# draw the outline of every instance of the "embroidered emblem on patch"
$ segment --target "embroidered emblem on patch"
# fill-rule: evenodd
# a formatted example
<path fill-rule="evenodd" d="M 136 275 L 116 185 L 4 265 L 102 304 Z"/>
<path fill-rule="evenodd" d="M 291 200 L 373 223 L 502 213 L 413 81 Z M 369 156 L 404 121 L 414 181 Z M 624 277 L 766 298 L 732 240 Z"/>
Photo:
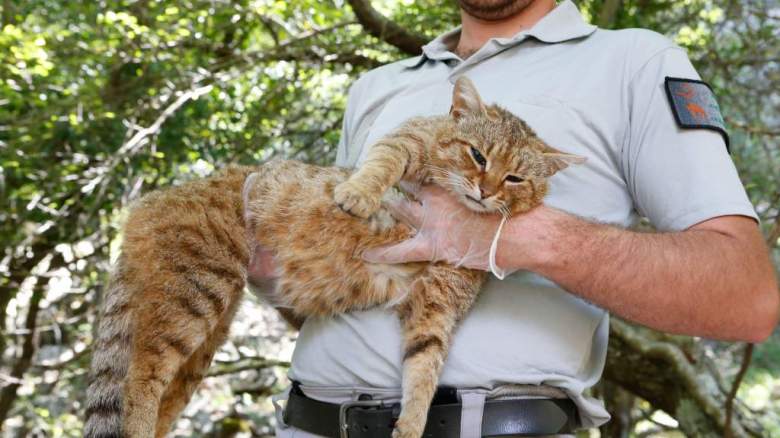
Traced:
<path fill-rule="evenodd" d="M 729 138 L 721 112 L 713 91 L 707 83 L 698 80 L 679 78 L 665 77 L 665 86 L 675 119 L 681 128 L 694 129 L 707 129 L 714 130 L 722 134 L 726 143 L 727 150 L 729 150 Z"/>

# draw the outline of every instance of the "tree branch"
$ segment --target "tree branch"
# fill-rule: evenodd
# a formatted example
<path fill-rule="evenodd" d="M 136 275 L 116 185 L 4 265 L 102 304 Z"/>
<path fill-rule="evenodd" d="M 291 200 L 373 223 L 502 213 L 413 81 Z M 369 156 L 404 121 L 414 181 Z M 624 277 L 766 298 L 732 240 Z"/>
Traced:
<path fill-rule="evenodd" d="M 599 27 L 606 28 L 611 28 L 614 24 L 615 19 L 622 2 L 621 0 L 605 0 L 602 7 L 597 23 Z"/>
<path fill-rule="evenodd" d="M 730 117 L 726 117 L 726 122 L 738 129 L 742 130 L 750 134 L 761 136 L 780 137 L 780 129 L 776 130 L 774 129 L 754 126 L 741 122 Z"/>
<path fill-rule="evenodd" d="M 235 362 L 218 362 L 214 364 L 209 372 L 208 371 L 207 377 L 213 377 L 236 373 L 249 370 L 257 370 L 274 367 L 281 367 L 286 368 L 290 366 L 290 362 L 265 358 L 263 357 L 253 357 L 251 358 L 242 359 Z"/>
<path fill-rule="evenodd" d="M 410 32 L 381 14 L 372 7 L 369 0 L 347 0 L 361 25 L 373 36 L 397 48 L 407 54 L 415 56 L 420 54 L 423 46 L 428 42 L 428 38 L 424 36 Z"/>
<path fill-rule="evenodd" d="M 731 426 L 733 415 L 734 402 L 738 391 L 748 368 L 749 368 L 754 349 L 754 344 L 750 343 L 747 343 L 744 350 L 742 363 L 732 385 L 732 388 L 728 395 L 725 408 L 726 414 L 724 429 L 724 438 L 732 438 L 733 435 Z"/>
<path fill-rule="evenodd" d="M 231 67 L 242 65 L 250 65 L 255 66 L 259 63 L 269 63 L 282 61 L 295 62 L 309 62 L 319 64 L 348 64 L 369 68 L 379 67 L 382 63 L 374 59 L 356 53 L 354 48 L 341 46 L 337 52 L 329 52 L 319 49 L 316 42 L 311 41 L 320 35 L 326 34 L 340 28 L 358 24 L 353 21 L 346 21 L 324 28 L 317 29 L 289 40 L 281 41 L 273 47 L 233 54 L 214 63 L 208 67 L 211 74 L 215 74 L 220 71 L 224 71 Z M 215 50 L 210 46 L 206 45 L 199 48 L 209 51 Z"/>
<path fill-rule="evenodd" d="M 141 146 L 148 137 L 157 133 L 164 122 L 169 118 L 184 104 L 190 100 L 196 100 L 202 95 L 212 91 L 213 85 L 208 85 L 188 90 L 180 94 L 177 99 L 164 110 L 149 127 L 143 128 L 136 132 L 131 139 L 124 144 L 116 151 L 116 155 L 123 155 L 134 151 L 137 147 Z"/>
<path fill-rule="evenodd" d="M 605 373 L 605 377 L 648 401 L 656 408 L 661 409 L 678 420 L 681 431 L 689 436 L 721 436 L 725 429 L 725 397 L 717 390 L 717 382 L 703 364 L 708 358 L 692 344 L 693 349 L 683 348 L 669 338 L 655 332 L 631 325 L 613 317 L 611 321 L 610 346 Z M 762 432 L 760 425 L 735 407 L 732 427 L 733 437 L 761 436 Z"/>
<path fill-rule="evenodd" d="M 780 240 L 780 213 L 775 218 L 773 223 L 767 236 L 766 242 L 770 249 L 778 245 L 778 243 Z"/>
<path fill-rule="evenodd" d="M 16 24 L 16 20 L 14 14 L 14 9 L 11 0 L 4 0 L 2 8 L 2 27 L 5 27 L 7 25 L 12 25 Z"/>
<path fill-rule="evenodd" d="M 28 311 L 25 322 L 25 328 L 29 331 L 23 341 L 21 354 L 14 364 L 9 377 L 14 380 L 2 389 L 0 393 L 0 431 L 2 431 L 3 424 L 9 413 L 17 396 L 16 392 L 19 387 L 22 378 L 32 363 L 32 359 L 36 349 L 35 340 L 37 333 L 36 329 L 37 323 L 37 317 L 40 306 L 39 305 L 44 293 L 44 286 L 38 283 L 34 289 L 31 297 Z"/>

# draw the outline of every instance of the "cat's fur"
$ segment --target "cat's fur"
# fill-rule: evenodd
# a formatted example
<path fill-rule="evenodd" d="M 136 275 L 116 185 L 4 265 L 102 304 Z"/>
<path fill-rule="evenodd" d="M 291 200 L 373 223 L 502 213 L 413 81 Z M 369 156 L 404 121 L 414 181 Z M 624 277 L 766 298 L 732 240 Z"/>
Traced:
<path fill-rule="evenodd" d="M 133 207 L 124 228 L 123 249 L 108 287 L 93 354 L 86 408 L 85 437 L 163 437 L 204 376 L 216 349 L 224 342 L 244 289 L 251 245 L 259 243 L 273 252 L 281 275 L 274 299 L 299 317 L 322 316 L 380 305 L 393 305 L 401 320 L 404 338 L 402 411 L 393 436 L 420 438 L 455 326 L 473 304 L 486 273 L 434 263 L 391 265 L 365 263 L 359 256 L 364 249 L 409 238 L 412 230 L 397 222 L 382 206 L 383 196 L 401 196 L 390 188 L 401 180 L 442 185 L 474 210 L 507 214 L 524 212 L 539 204 L 546 193 L 547 178 L 578 158 L 547 147 L 524 122 L 499 106 L 485 106 L 471 83 L 463 77 L 456 84 L 451 115 L 413 119 L 372 146 L 366 161 L 356 172 L 289 161 L 273 161 L 258 167 L 232 167 L 214 176 L 146 195 Z M 470 148 L 474 147 L 490 163 L 487 171 Z M 524 179 L 523 183 L 505 183 L 507 173 Z M 480 205 L 465 196 L 481 198 L 486 194 Z"/>

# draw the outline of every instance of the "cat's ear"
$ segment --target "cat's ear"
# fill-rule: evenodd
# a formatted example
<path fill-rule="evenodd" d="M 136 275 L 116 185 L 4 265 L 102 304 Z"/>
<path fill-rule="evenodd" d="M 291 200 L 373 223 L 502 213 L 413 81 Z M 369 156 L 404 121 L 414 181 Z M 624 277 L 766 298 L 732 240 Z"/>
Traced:
<path fill-rule="evenodd" d="M 460 76 L 455 83 L 453 93 L 453 99 L 450 114 L 453 118 L 457 120 L 467 114 L 487 115 L 486 108 L 473 83 L 465 76 Z"/>
<path fill-rule="evenodd" d="M 545 161 L 542 177 L 549 177 L 571 165 L 586 163 L 587 158 L 581 156 L 559 152 L 546 152 L 542 154 Z"/>

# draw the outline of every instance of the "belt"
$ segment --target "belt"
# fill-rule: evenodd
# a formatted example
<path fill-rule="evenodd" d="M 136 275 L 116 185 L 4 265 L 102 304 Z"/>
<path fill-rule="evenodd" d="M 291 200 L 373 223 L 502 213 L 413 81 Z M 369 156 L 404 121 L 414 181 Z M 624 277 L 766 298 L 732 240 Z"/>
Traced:
<path fill-rule="evenodd" d="M 379 400 L 361 399 L 340 404 L 328 403 L 309 398 L 300 389 L 297 384 L 293 384 L 284 412 L 285 423 L 310 433 L 330 438 L 390 438 L 394 424 L 400 412 L 400 403 L 390 404 Z M 484 405 L 482 427 L 482 436 L 537 435 L 572 434 L 577 426 L 577 407 L 570 399 L 505 399 L 501 400 L 486 400 Z M 456 389 L 444 388 L 439 390 L 430 408 L 424 438 L 454 438 L 460 435 L 461 404 L 457 402 Z"/>

